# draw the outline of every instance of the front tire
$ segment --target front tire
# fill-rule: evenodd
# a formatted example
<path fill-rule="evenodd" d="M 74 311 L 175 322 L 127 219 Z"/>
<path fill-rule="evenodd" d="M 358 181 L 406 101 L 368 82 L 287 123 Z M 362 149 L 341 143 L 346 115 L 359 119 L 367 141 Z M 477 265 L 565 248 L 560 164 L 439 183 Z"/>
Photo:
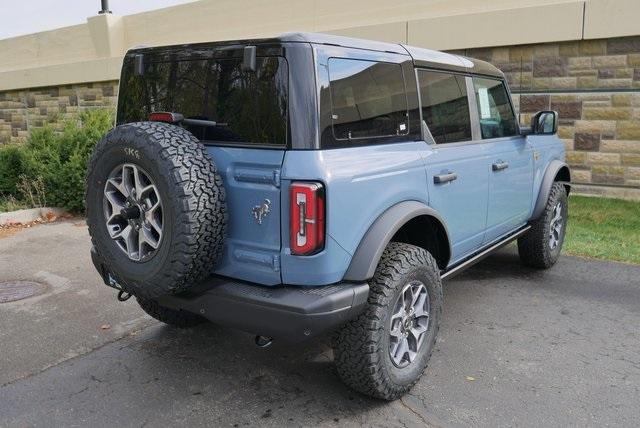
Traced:
<path fill-rule="evenodd" d="M 540 269 L 547 269 L 554 265 L 558 260 L 565 237 L 568 214 L 568 202 L 567 193 L 563 184 L 556 182 L 552 186 L 546 206 L 540 217 L 532 223 L 532 228 L 524 235 L 518 239 L 518 250 L 521 261 L 524 265 Z"/>
<path fill-rule="evenodd" d="M 372 281 L 368 304 L 364 312 L 337 331 L 334 340 L 334 354 L 338 374 L 348 386 L 366 395 L 387 400 L 394 400 L 408 392 L 421 376 L 426 367 L 434 347 L 441 317 L 443 297 L 439 269 L 434 258 L 422 248 L 402 243 L 390 243 L 384 252 Z"/>

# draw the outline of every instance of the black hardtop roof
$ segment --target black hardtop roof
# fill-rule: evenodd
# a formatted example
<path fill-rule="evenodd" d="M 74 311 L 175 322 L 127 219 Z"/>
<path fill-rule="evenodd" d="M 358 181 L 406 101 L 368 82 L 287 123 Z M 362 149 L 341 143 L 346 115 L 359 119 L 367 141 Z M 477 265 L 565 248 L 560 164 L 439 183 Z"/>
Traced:
<path fill-rule="evenodd" d="M 234 40 L 153 47 L 137 47 L 132 49 L 130 53 L 148 50 L 174 50 L 191 48 L 204 49 L 208 47 L 231 45 L 266 44 L 279 44 L 287 42 L 335 46 L 384 52 L 410 56 L 418 67 L 419 66 L 499 77 L 503 78 L 503 73 L 490 63 L 476 59 L 429 49 L 415 47 L 402 44 L 389 43 L 349 37 L 321 33 L 291 32 L 269 38 Z"/>

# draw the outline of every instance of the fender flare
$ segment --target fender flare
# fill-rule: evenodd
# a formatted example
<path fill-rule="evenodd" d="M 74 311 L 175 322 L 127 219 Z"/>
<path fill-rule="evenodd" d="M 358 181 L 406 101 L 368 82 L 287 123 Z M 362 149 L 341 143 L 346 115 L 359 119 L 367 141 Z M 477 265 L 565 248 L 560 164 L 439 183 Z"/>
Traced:
<path fill-rule="evenodd" d="M 405 201 L 397 204 L 388 209 L 379 216 L 369 228 L 361 240 L 353 256 L 344 277 L 345 281 L 363 281 L 372 278 L 384 250 L 398 230 L 410 220 L 419 216 L 427 215 L 435 218 L 443 227 L 447 238 L 450 258 L 451 252 L 451 245 L 449 232 L 443 219 L 435 210 L 418 201 Z"/>
<path fill-rule="evenodd" d="M 565 168 L 570 172 L 568 165 L 564 162 L 559 160 L 553 160 L 546 169 L 544 176 L 541 182 L 540 188 L 531 219 L 534 220 L 538 218 L 543 212 L 547 202 L 551 188 L 560 170 Z M 566 186 L 570 186 L 570 176 L 568 181 L 562 181 L 560 182 Z"/>

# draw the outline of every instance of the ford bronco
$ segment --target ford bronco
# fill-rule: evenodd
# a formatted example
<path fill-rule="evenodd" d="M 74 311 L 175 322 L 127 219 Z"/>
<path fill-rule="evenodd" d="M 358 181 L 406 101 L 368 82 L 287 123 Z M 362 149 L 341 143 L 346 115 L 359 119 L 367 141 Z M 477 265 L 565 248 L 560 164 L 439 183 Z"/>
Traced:
<path fill-rule="evenodd" d="M 97 144 L 89 166 L 86 199 L 93 262 L 106 284 L 118 289 L 122 300 L 134 295 L 143 310 L 161 322 L 185 328 L 207 320 L 253 333 L 259 345 L 268 345 L 272 338 L 298 342 L 332 330 L 336 370 L 346 384 L 367 395 L 392 400 L 407 392 L 423 373 L 434 347 L 443 306 L 442 282 L 515 239 L 522 263 L 535 268 L 549 268 L 558 260 L 566 229 L 570 174 L 562 142 L 556 136 L 558 113 L 543 110 L 534 116 L 530 128 L 519 125 L 504 74 L 483 61 L 414 47 L 318 34 L 293 33 L 274 38 L 133 49 L 126 54 L 121 75 L 116 127 Z"/>

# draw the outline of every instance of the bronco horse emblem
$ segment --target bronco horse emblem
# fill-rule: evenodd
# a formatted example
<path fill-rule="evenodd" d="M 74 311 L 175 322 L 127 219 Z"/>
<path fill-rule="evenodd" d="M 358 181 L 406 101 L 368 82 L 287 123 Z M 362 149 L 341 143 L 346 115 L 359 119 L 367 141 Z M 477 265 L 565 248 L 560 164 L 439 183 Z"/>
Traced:
<path fill-rule="evenodd" d="M 253 218 L 254 217 L 258 224 L 262 224 L 263 218 L 269 214 L 271 210 L 270 208 L 271 202 L 269 199 L 265 199 L 263 203 L 259 205 L 254 206 L 252 209 Z"/>

